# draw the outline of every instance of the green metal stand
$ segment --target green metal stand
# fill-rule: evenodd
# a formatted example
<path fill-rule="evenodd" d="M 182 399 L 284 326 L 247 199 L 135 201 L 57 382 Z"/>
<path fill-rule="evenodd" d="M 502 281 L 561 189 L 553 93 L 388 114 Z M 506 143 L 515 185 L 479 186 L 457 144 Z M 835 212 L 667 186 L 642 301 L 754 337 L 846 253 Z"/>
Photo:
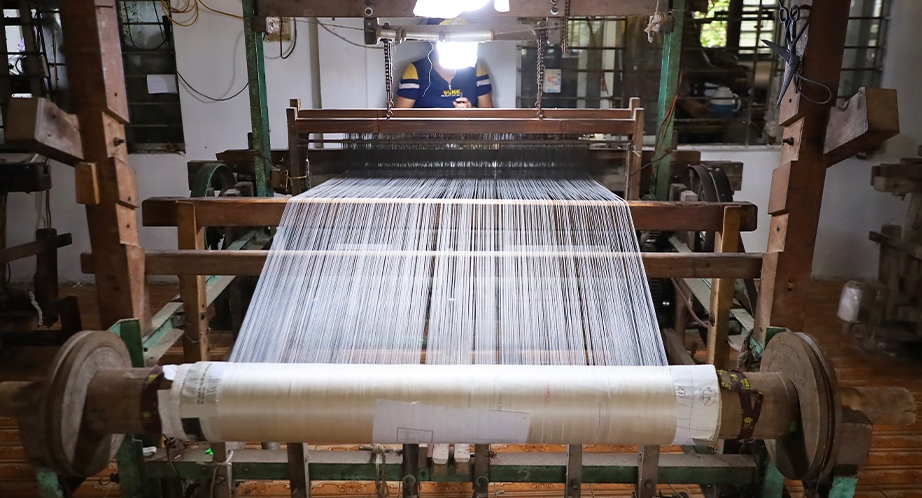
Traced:
<path fill-rule="evenodd" d="M 671 13 L 673 21 L 673 28 L 671 32 L 666 34 L 664 38 L 660 89 L 658 107 L 656 146 L 654 156 L 655 180 L 654 192 L 658 200 L 667 200 L 670 178 L 671 161 L 670 156 L 674 126 L 674 119 L 675 113 L 674 104 L 676 99 L 681 70 L 681 57 L 685 15 L 686 0 L 672 0 L 672 6 Z"/>
<path fill-rule="evenodd" d="M 242 0 L 244 31 L 249 92 L 252 133 L 252 147 L 255 152 L 255 192 L 257 197 L 265 197 L 273 195 L 267 184 L 267 177 L 271 169 L 271 153 L 265 69 L 265 63 L 261 33 L 254 31 L 255 5 L 255 0 Z"/>
<path fill-rule="evenodd" d="M 143 452 L 144 446 L 157 445 L 157 438 L 150 436 L 137 437 L 127 434 L 116 454 L 118 470 L 120 493 L 123 498 L 158 498 L 162 495 L 160 480 L 148 478 Z M 127 346 L 131 359 L 133 368 L 141 368 L 145 367 L 144 354 L 144 346 L 142 340 L 140 324 L 137 319 L 124 319 L 115 323 L 109 330 L 119 336 Z"/>

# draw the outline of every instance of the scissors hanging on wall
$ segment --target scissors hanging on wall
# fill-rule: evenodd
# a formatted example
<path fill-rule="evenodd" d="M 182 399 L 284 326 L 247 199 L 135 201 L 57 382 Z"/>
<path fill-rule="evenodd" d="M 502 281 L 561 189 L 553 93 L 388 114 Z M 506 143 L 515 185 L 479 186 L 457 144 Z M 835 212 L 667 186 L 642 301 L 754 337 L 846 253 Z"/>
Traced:
<path fill-rule="evenodd" d="M 799 26 L 802 12 L 809 13 L 810 6 L 793 5 L 788 8 L 783 5 L 779 5 L 778 19 L 782 27 L 782 36 L 785 46 L 781 46 L 768 40 L 760 40 L 785 62 L 785 69 L 780 93 L 775 107 L 780 105 L 789 87 L 793 83 L 797 91 L 805 98 L 810 101 L 821 105 L 828 104 L 833 98 L 831 89 L 823 83 L 803 76 L 802 72 L 803 66 L 803 60 L 797 49 L 797 45 L 809 26 L 809 15 L 803 17 L 803 23 Z M 821 101 L 811 98 L 804 93 L 802 87 L 805 81 L 826 91 L 826 99 Z"/>

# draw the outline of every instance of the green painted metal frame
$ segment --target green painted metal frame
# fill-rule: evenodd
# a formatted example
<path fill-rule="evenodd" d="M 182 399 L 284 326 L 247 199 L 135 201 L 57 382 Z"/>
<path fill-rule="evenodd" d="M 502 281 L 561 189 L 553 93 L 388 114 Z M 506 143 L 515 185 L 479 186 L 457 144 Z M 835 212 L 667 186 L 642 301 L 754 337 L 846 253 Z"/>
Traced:
<path fill-rule="evenodd" d="M 857 490 L 858 476 L 835 476 L 829 493 L 827 498 L 853 498 Z"/>
<path fill-rule="evenodd" d="M 659 469 L 658 482 L 669 484 L 723 484 L 741 486 L 749 486 L 755 484 L 758 467 L 753 457 L 741 455 L 695 455 L 669 454 L 663 456 Z M 564 453 L 499 453 L 490 461 L 490 482 L 564 483 L 566 474 L 566 457 Z M 374 481 L 376 473 L 370 451 L 320 451 L 312 453 L 309 470 L 312 481 Z M 286 480 L 290 477 L 286 450 L 245 450 L 235 450 L 232 466 L 235 479 L 250 480 Z M 583 483 L 614 483 L 633 484 L 637 478 L 637 454 L 618 453 L 604 454 L 584 454 Z M 168 461 L 163 450 L 146 462 L 150 477 L 168 479 L 199 479 L 211 474 L 214 464 L 213 457 L 202 448 L 188 450 L 179 458 Z M 419 480 L 433 482 L 471 482 L 472 478 L 469 467 L 457 471 L 450 465 L 445 472 L 434 473 L 428 468 L 419 469 Z M 388 481 L 400 481 L 403 476 L 400 456 L 388 455 L 383 468 Z"/>
<path fill-rule="evenodd" d="M 267 178 L 271 170 L 271 153 L 264 52 L 261 33 L 254 31 L 255 9 L 255 0 L 242 0 L 242 5 L 248 85 L 252 131 L 252 147 L 255 152 L 255 192 L 257 197 L 266 197 L 274 194 L 268 187 Z"/>
<path fill-rule="evenodd" d="M 674 105 L 677 95 L 681 71 L 682 42 L 685 18 L 686 0 L 671 0 L 671 12 L 673 23 L 673 30 L 664 36 L 663 47 L 663 53 L 658 106 L 657 131 L 654 158 L 655 177 L 654 192 L 658 200 L 667 200 L 670 180 L 672 138 L 674 129 L 675 112 Z"/>

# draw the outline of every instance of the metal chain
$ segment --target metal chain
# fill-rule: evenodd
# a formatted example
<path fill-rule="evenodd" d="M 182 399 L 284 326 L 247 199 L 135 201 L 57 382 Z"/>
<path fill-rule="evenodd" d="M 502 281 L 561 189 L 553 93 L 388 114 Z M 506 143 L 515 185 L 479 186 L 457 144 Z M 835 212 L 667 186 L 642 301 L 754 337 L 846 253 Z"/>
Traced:
<path fill-rule="evenodd" d="M 544 91 L 545 69 L 544 54 L 547 37 L 547 32 L 542 30 L 538 35 L 537 46 L 537 86 L 536 103 L 537 117 L 541 120 L 544 116 L 542 105 L 542 98 Z"/>
<path fill-rule="evenodd" d="M 564 14 L 561 29 L 561 49 L 563 55 L 567 55 L 569 51 L 569 20 L 570 16 L 571 8 L 570 9 L 571 0 L 565 0 Z"/>
<path fill-rule="evenodd" d="M 389 39 L 384 39 L 384 57 L 386 84 L 387 106 L 386 118 L 392 118 L 394 103 L 393 88 L 393 41 Z"/>

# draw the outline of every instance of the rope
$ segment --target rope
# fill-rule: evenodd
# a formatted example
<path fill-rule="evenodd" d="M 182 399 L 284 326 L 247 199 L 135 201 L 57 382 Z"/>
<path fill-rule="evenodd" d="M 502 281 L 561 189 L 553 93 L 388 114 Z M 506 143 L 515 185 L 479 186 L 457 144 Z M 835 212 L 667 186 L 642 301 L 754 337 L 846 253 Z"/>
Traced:
<path fill-rule="evenodd" d="M 375 474 L 375 482 L 376 498 L 385 498 L 389 496 L 389 490 L 386 479 L 386 448 L 380 444 L 375 444 L 372 450 L 372 455 L 374 456 Z"/>
<path fill-rule="evenodd" d="M 544 55 L 545 46 L 547 39 L 547 32 L 538 32 L 537 61 L 537 83 L 536 104 L 537 116 L 539 119 L 543 119 L 544 115 L 542 107 L 542 99 L 544 91 L 545 68 Z"/>
<path fill-rule="evenodd" d="M 394 104 L 393 85 L 393 74 L 394 70 L 393 65 L 393 49 L 394 42 L 389 39 L 384 39 L 384 55 L 386 84 L 387 104 L 387 111 L 386 116 L 388 119 L 392 117 Z"/>
<path fill-rule="evenodd" d="M 35 298 L 33 291 L 29 291 L 28 295 L 30 300 L 30 302 L 33 307 L 37 312 L 38 316 L 38 325 L 44 325 L 43 313 L 41 308 Z"/>
<path fill-rule="evenodd" d="M 227 459 L 221 462 L 217 462 L 214 466 L 212 476 L 209 496 L 214 497 L 215 495 L 215 482 L 217 477 L 217 473 L 220 466 L 225 466 L 230 467 L 233 454 L 233 450 L 228 451 Z"/>
<path fill-rule="evenodd" d="M 648 42 L 652 43 L 656 34 L 664 33 L 668 30 L 671 20 L 668 12 L 664 11 L 661 6 L 661 0 L 657 0 L 656 10 L 653 16 L 651 16 L 648 26 L 644 30 L 648 36 Z"/>

